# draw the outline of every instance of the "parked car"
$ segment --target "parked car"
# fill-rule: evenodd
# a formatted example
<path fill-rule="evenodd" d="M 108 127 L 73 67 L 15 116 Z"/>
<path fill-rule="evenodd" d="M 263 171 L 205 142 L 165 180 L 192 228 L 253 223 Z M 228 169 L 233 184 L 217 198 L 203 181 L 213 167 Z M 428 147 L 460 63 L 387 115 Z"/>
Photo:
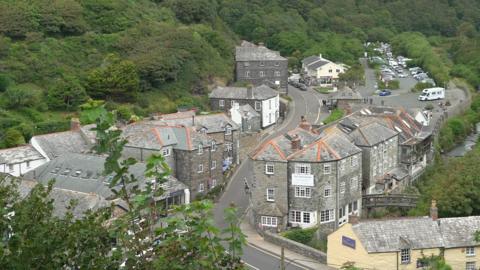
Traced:
<path fill-rule="evenodd" d="M 384 89 L 379 92 L 379 96 L 387 96 L 391 95 L 391 91 L 388 89 Z"/>
<path fill-rule="evenodd" d="M 405 78 L 409 76 L 405 73 L 399 73 L 398 76 L 400 78 Z"/>
<path fill-rule="evenodd" d="M 297 86 L 300 90 L 305 91 L 307 91 L 307 86 L 306 85 L 302 83 L 298 83 L 298 86 Z"/>

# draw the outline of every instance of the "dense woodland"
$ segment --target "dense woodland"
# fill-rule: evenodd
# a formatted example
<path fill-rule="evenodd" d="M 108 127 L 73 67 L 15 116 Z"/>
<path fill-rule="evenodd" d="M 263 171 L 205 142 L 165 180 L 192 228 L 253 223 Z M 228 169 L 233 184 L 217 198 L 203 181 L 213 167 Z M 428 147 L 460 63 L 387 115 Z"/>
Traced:
<path fill-rule="evenodd" d="M 213 85 L 231 83 L 233 78 L 233 50 L 240 38 L 263 43 L 289 57 L 291 68 L 297 67 L 304 56 L 321 53 L 327 58 L 353 65 L 363 53 L 365 41 L 392 41 L 396 51 L 415 58 L 415 62 L 428 70 L 437 81 L 444 82 L 454 76 L 463 77 L 476 87 L 480 82 L 480 45 L 478 31 L 480 27 L 480 3 L 474 0 L 404 1 L 349 0 L 345 1 L 321 0 L 156 0 L 58 0 L 52 1 L 0 0 L 0 90 L 2 97 L 0 101 L 0 146 L 9 147 L 28 141 L 32 135 L 65 129 L 68 125 L 68 118 L 77 113 L 78 106 L 90 98 L 106 100 L 108 109 L 117 109 L 126 120 L 133 114 L 143 116 L 151 112 L 172 112 L 179 106 L 206 108 L 206 94 Z"/>

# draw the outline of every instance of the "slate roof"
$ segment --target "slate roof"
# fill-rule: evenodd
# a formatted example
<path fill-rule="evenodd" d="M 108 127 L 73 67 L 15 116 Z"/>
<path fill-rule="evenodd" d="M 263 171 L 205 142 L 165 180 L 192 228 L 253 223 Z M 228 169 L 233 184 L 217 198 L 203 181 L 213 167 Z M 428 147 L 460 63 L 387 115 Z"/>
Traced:
<path fill-rule="evenodd" d="M 50 180 L 55 179 L 54 187 L 61 189 L 84 193 L 92 193 L 108 200 L 112 199 L 114 195 L 108 186 L 112 176 L 110 175 L 103 175 L 105 159 L 105 157 L 93 155 L 70 153 L 56 158 L 26 174 L 24 178 L 33 179 L 46 186 Z M 138 163 L 130 167 L 129 173 L 134 175 L 140 182 L 140 188 L 149 180 L 144 177 L 145 163 Z M 166 198 L 169 194 L 186 188 L 186 186 L 173 177 L 168 175 L 167 191 L 160 199 Z"/>
<path fill-rule="evenodd" d="M 429 217 L 420 217 L 416 218 L 394 219 L 385 220 L 363 221 L 351 227 L 360 240 L 362 244 L 369 253 L 384 252 L 391 252 L 398 251 L 403 248 L 418 249 L 425 249 L 429 248 L 444 247 L 444 242 L 439 227 L 436 222 Z"/>
<path fill-rule="evenodd" d="M 36 160 L 44 159 L 44 158 L 35 148 L 30 145 L 24 145 L 26 146 L 13 147 L 15 148 L 1 149 L 0 152 L 0 164 L 13 164 Z"/>
<path fill-rule="evenodd" d="M 443 237 L 445 248 L 476 246 L 480 244 L 474 240 L 474 232 L 480 229 L 480 216 L 470 216 L 468 217 L 444 218 L 439 219 L 440 232 Z"/>
<path fill-rule="evenodd" d="M 353 142 L 341 131 L 334 126 L 323 131 L 319 139 L 306 146 L 301 150 L 289 157 L 289 160 L 318 162 L 326 162 L 343 159 L 350 156 L 361 152 L 362 150 L 353 144 Z"/>
<path fill-rule="evenodd" d="M 236 61 L 262 61 L 266 60 L 281 61 L 286 61 L 287 59 L 281 56 L 279 52 L 271 50 L 263 46 L 258 46 L 252 43 L 244 41 L 241 45 L 236 47 L 235 57 Z"/>
<path fill-rule="evenodd" d="M 86 211 L 91 210 L 97 210 L 109 206 L 110 204 L 106 199 L 96 194 L 90 193 L 85 193 L 68 190 L 57 188 L 53 188 L 49 196 L 54 202 L 54 209 L 53 214 L 58 217 L 64 217 L 68 210 L 70 206 L 71 202 L 75 201 L 75 207 L 72 213 L 75 218 L 79 218 L 83 217 Z M 30 192 L 38 183 L 38 182 L 27 180 L 21 180 L 19 187 L 19 191 L 22 198 L 25 198 Z"/>
<path fill-rule="evenodd" d="M 277 91 L 265 85 L 261 85 L 256 87 L 252 87 L 250 96 L 247 87 L 217 87 L 209 94 L 209 98 L 231 99 L 262 100 L 273 98 L 279 95 Z"/>
<path fill-rule="evenodd" d="M 232 130 L 238 130 L 239 128 L 237 124 L 231 120 L 228 116 L 223 113 L 216 113 L 218 114 L 198 115 L 193 117 L 189 116 L 181 115 L 177 117 L 172 117 L 176 114 L 167 114 L 158 116 L 156 120 L 144 121 L 154 125 L 165 125 L 176 126 L 182 125 L 184 126 L 195 127 L 196 130 L 206 129 L 206 134 L 211 133 L 224 132 L 227 125 L 231 126 Z"/>
<path fill-rule="evenodd" d="M 329 61 L 323 60 L 319 60 L 317 61 L 312 63 L 307 66 L 310 69 L 316 69 L 329 63 L 331 62 Z"/>
<path fill-rule="evenodd" d="M 52 159 L 68 153 L 85 153 L 90 152 L 91 148 L 86 141 L 79 131 L 66 131 L 64 132 L 60 132 L 41 135 L 34 136 L 31 140 L 31 144 L 38 143 L 42 151 L 44 151 L 48 158 Z"/>
<path fill-rule="evenodd" d="M 239 106 L 239 110 L 242 116 L 243 117 L 249 119 L 255 118 L 256 117 L 260 117 L 260 114 L 252 108 L 249 104 L 244 104 L 246 105 Z"/>
<path fill-rule="evenodd" d="M 305 58 L 302 60 L 302 64 L 309 69 L 316 69 L 320 67 L 329 63 L 333 63 L 331 61 L 319 56 L 313 55 L 315 56 L 310 56 Z"/>
<path fill-rule="evenodd" d="M 314 55 L 312 56 L 307 57 L 302 60 L 302 64 L 307 65 L 308 65 L 319 60 L 320 60 L 319 56 Z"/>
<path fill-rule="evenodd" d="M 308 131 L 301 128 L 297 128 L 282 135 L 276 137 L 264 143 L 255 150 L 251 155 L 252 159 L 258 160 L 279 161 L 287 161 L 289 156 L 297 152 L 299 150 L 293 150 L 291 143 L 292 138 L 296 135 L 300 138 L 302 146 L 308 145 L 312 143 L 319 138 L 319 135 Z"/>
<path fill-rule="evenodd" d="M 383 125 L 382 125 L 375 121 L 372 121 L 368 123 L 358 127 L 352 132 L 349 135 L 354 141 L 356 145 L 363 146 L 373 146 L 379 143 L 389 139 L 393 137 L 399 133 L 397 132 Z"/>

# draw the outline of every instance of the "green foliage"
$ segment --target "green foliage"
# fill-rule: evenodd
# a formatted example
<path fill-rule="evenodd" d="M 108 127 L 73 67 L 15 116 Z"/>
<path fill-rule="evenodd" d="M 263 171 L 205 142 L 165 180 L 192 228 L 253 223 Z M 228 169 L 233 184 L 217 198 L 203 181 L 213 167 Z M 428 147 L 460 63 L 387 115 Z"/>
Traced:
<path fill-rule="evenodd" d="M 38 93 L 32 90 L 20 85 L 18 85 L 9 87 L 3 94 L 2 97 L 5 107 L 9 109 L 20 109 L 20 108 L 37 106 L 40 99 Z"/>
<path fill-rule="evenodd" d="M 80 104 L 84 103 L 87 99 L 87 95 L 85 90 L 78 80 L 73 77 L 67 76 L 66 78 L 58 80 L 54 85 L 54 86 L 47 91 L 46 101 L 48 106 L 52 109 L 73 110 L 77 108 Z"/>
<path fill-rule="evenodd" d="M 342 118 L 343 117 L 345 112 L 342 110 L 337 108 L 332 111 L 331 112 L 329 116 L 323 121 L 324 124 L 328 124 L 338 120 Z"/>
<path fill-rule="evenodd" d="M 183 22 L 188 24 L 193 23 L 214 23 L 216 16 L 217 4 L 216 0 L 177 0 L 175 1 L 167 1 L 167 6 L 170 6 L 173 11 L 178 19 Z"/>
<path fill-rule="evenodd" d="M 102 67 L 92 70 L 87 77 L 87 92 L 94 98 L 125 101 L 135 101 L 139 87 L 139 79 L 135 64 L 133 62 L 126 60 L 122 60 L 113 55 L 109 55 L 105 60 Z"/>
<path fill-rule="evenodd" d="M 318 228 L 314 227 L 315 228 L 303 229 L 292 229 L 283 233 L 283 236 L 289 239 L 306 245 L 310 243 L 314 237 L 315 233 L 316 232 Z"/>
<path fill-rule="evenodd" d="M 8 128 L 3 136 L 3 145 L 8 148 L 9 147 L 13 147 L 25 144 L 25 140 L 22 133 L 16 129 L 10 128 L 9 130 Z"/>
<path fill-rule="evenodd" d="M 384 82 L 380 80 L 378 80 L 378 88 L 381 89 L 388 89 L 395 90 L 400 88 L 400 82 L 398 80 L 394 80 L 386 82 Z"/>
<path fill-rule="evenodd" d="M 11 84 L 11 79 L 5 74 L 1 74 L 0 72 L 0 92 L 4 92 Z"/>
<path fill-rule="evenodd" d="M 363 67 L 359 64 L 358 64 L 351 66 L 347 71 L 339 75 L 339 81 L 347 83 L 350 87 L 357 86 L 360 84 L 364 84 L 365 80 L 365 75 Z"/>
<path fill-rule="evenodd" d="M 414 87 L 410 90 L 413 92 L 423 91 L 423 89 L 430 88 L 434 86 L 432 84 L 427 82 L 423 83 L 424 82 L 419 82 L 417 83 L 416 83 Z"/>

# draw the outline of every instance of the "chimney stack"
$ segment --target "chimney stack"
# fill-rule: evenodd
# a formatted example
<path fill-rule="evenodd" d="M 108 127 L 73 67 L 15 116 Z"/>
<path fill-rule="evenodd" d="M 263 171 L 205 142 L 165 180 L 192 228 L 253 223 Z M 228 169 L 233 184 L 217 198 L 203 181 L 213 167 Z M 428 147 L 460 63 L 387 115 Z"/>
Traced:
<path fill-rule="evenodd" d="M 291 146 L 292 150 L 297 151 L 295 150 L 300 150 L 301 148 L 301 141 L 300 137 L 296 134 L 292 137 L 291 142 Z"/>
<path fill-rule="evenodd" d="M 430 210 L 430 216 L 433 221 L 437 221 L 438 219 L 438 209 L 436 205 L 436 200 L 432 200 Z"/>
<path fill-rule="evenodd" d="M 254 98 L 253 91 L 253 86 L 249 85 L 248 87 L 247 85 L 247 98 L 252 98 L 252 99 Z"/>
<path fill-rule="evenodd" d="M 70 130 L 73 131 L 79 131 L 81 127 L 80 120 L 77 118 L 71 118 L 70 125 Z"/>

